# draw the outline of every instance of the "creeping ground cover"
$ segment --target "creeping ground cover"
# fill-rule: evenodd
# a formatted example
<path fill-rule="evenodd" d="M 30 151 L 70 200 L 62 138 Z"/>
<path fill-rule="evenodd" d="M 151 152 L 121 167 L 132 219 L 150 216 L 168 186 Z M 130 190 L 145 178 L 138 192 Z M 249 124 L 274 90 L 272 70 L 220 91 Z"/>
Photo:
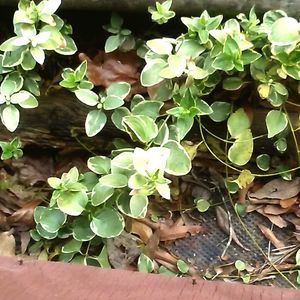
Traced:
<path fill-rule="evenodd" d="M 199 15 L 178 17 L 172 9 L 172 0 L 159 2 L 149 8 L 147 17 L 154 24 L 145 35 L 135 35 L 134 28 L 128 29 L 125 20 L 113 11 L 108 24 L 99 24 L 106 39 L 97 51 L 79 51 L 72 37 L 73 27 L 59 16 L 60 0 L 20 0 L 13 16 L 13 34 L 1 34 L 0 55 L 0 104 L 1 130 L 12 138 L 0 142 L 1 151 L 0 218 L 0 255 L 29 255 L 39 259 L 79 263 L 107 268 L 121 268 L 179 276 L 190 275 L 213 279 L 218 278 L 249 283 L 279 278 L 295 288 L 300 282 L 300 176 L 299 123 L 300 63 L 300 22 L 280 10 L 268 11 L 262 16 L 257 16 L 253 7 L 248 14 L 241 13 L 232 18 L 211 15 L 205 10 Z M 52 90 L 67 93 L 87 111 L 81 123 L 87 137 L 82 141 L 73 133 L 79 128 L 72 128 L 72 136 L 80 151 L 75 155 L 66 149 L 45 150 L 31 145 L 40 143 L 22 139 L 15 134 L 16 130 L 27 131 L 21 125 L 28 111 L 37 108 L 46 94 L 51 97 Z M 225 241 L 219 240 L 216 246 L 220 251 L 217 264 L 200 269 L 195 260 L 180 256 L 171 250 L 170 244 L 182 238 L 209 235 L 207 218 L 227 236 Z M 166 37 L 156 33 L 169 22 L 180 23 L 184 31 Z M 59 71 L 49 85 L 49 78 L 44 78 L 49 62 L 56 61 Z M 107 142 L 109 151 L 97 145 L 97 138 L 107 137 L 107 127 L 114 131 L 113 138 Z M 250 261 L 238 253 L 253 251 L 258 251 L 260 259 Z M 247 224 L 251 215 L 257 216 L 254 226 L 259 238 Z M 251 246 L 245 244 L 236 227 L 243 229 Z M 234 257 L 230 251 L 233 247 L 238 250 Z M 42 123 L 48 119 L 37 115 Z"/>

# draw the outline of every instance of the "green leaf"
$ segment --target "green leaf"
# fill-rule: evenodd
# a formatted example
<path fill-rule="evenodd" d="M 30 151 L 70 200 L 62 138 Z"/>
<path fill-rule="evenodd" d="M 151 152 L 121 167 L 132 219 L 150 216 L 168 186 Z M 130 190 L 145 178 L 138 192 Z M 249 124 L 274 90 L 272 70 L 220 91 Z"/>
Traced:
<path fill-rule="evenodd" d="M 23 108 L 30 108 L 32 109 L 37 107 L 38 106 L 38 102 L 36 98 L 30 93 L 24 90 L 21 91 L 12 95 L 11 98 L 11 102 L 14 104 L 18 104 Z"/>
<path fill-rule="evenodd" d="M 166 168 L 165 171 L 169 174 L 177 176 L 179 176 L 187 174 L 191 169 L 191 161 L 188 154 L 185 150 L 178 142 L 174 141 L 169 141 L 161 146 L 170 149 L 170 154 L 167 160 Z"/>
<path fill-rule="evenodd" d="M 50 1 L 42 1 L 37 7 L 37 8 L 41 14 L 42 13 L 50 15 L 54 14 L 61 4 L 62 1 L 60 0 L 52 0 Z"/>
<path fill-rule="evenodd" d="M 53 233 L 57 232 L 66 221 L 67 217 L 66 216 L 63 212 L 56 208 L 48 208 L 44 210 L 43 211 L 40 217 L 39 222 L 43 228 L 47 231 L 51 233 Z"/>
<path fill-rule="evenodd" d="M 240 260 L 236 260 L 235 265 L 235 266 L 238 271 L 242 271 L 246 269 L 246 264 L 242 261 Z"/>
<path fill-rule="evenodd" d="M 287 126 L 288 124 L 288 120 L 286 115 L 284 112 L 277 110 L 271 110 L 267 115 L 265 120 L 266 122 L 268 133 L 268 138 L 272 138 L 273 137 L 284 130 Z"/>
<path fill-rule="evenodd" d="M 144 100 L 135 105 L 132 109 L 132 114 L 135 115 L 145 115 L 155 120 L 159 117 L 159 112 L 162 106 L 163 106 L 163 102 L 157 101 L 148 100 Z"/>
<path fill-rule="evenodd" d="M 154 59 L 150 61 L 149 61 L 144 68 L 141 73 L 141 82 L 143 86 L 147 87 L 152 86 L 159 83 L 165 79 L 159 75 L 162 70 L 168 65 L 166 61 L 162 59 Z"/>
<path fill-rule="evenodd" d="M 177 54 L 178 55 L 171 55 L 168 57 L 168 61 L 169 67 L 176 76 L 176 77 L 180 77 L 184 71 L 186 67 L 186 58 Z"/>
<path fill-rule="evenodd" d="M 162 55 L 170 55 L 172 51 L 173 47 L 173 46 L 170 42 L 165 39 L 151 39 L 153 40 L 148 40 L 146 44 L 151 50 L 157 54 Z"/>
<path fill-rule="evenodd" d="M 140 141 L 143 143 L 147 143 L 156 137 L 158 133 L 158 128 L 153 119 L 147 116 L 143 115 L 133 115 L 129 116 L 125 116 L 123 119 L 122 123 L 125 129 L 129 134 L 133 134 L 133 138 L 135 137 Z"/>
<path fill-rule="evenodd" d="M 39 223 L 41 219 L 42 215 L 47 209 L 46 207 L 41 206 L 37 206 L 34 210 L 34 221 L 37 223 Z"/>
<path fill-rule="evenodd" d="M 104 207 L 106 208 L 99 209 L 92 217 L 91 225 L 90 225 L 93 232 L 97 235 L 104 238 L 111 238 L 120 235 L 123 230 L 125 225 L 124 220 L 121 214 L 119 214 L 115 209 L 108 207 Z"/>
<path fill-rule="evenodd" d="M 288 147 L 286 138 L 280 138 L 274 142 L 274 145 L 277 150 L 281 153 L 283 153 L 287 150 L 287 146 Z"/>
<path fill-rule="evenodd" d="M 95 235 L 95 233 L 91 230 L 90 225 L 90 221 L 88 217 L 89 216 L 80 216 L 75 219 L 72 225 L 74 239 L 78 240 L 79 241 L 89 241 L 93 239 Z"/>
<path fill-rule="evenodd" d="M 196 205 L 197 210 L 200 212 L 205 212 L 209 209 L 210 205 L 210 204 L 207 200 L 203 199 L 195 199 Z"/>
<path fill-rule="evenodd" d="M 187 263 L 184 261 L 180 259 L 178 259 L 176 264 L 178 269 L 181 273 L 185 274 L 189 271 L 189 267 Z"/>
<path fill-rule="evenodd" d="M 269 155 L 267 154 L 262 154 L 256 157 L 256 163 L 259 169 L 263 171 L 268 171 L 270 167 L 270 163 L 271 159 Z"/>
<path fill-rule="evenodd" d="M 296 258 L 295 256 L 296 260 L 296 266 L 300 266 L 300 248 L 296 253 Z"/>
<path fill-rule="evenodd" d="M 107 119 L 106 114 L 99 110 L 93 110 L 88 113 L 85 124 L 86 133 L 88 137 L 92 137 L 99 133 L 103 128 L 105 125 L 107 121 Z"/>
<path fill-rule="evenodd" d="M 197 58 L 201 53 L 205 51 L 205 47 L 202 45 L 197 41 L 193 39 L 184 39 L 180 46 L 178 52 L 177 50 L 177 55 L 182 56 L 189 58 Z"/>
<path fill-rule="evenodd" d="M 213 60 L 212 67 L 219 70 L 228 71 L 232 70 L 234 68 L 234 64 L 232 58 L 228 55 L 224 53 L 223 53 L 219 55 Z"/>
<path fill-rule="evenodd" d="M 172 277 L 178 275 L 175 273 L 163 266 L 160 266 L 159 269 L 159 274 L 167 276 L 171 276 Z"/>
<path fill-rule="evenodd" d="M 227 102 L 220 102 L 216 101 L 211 105 L 211 109 L 214 111 L 208 116 L 215 122 L 221 122 L 227 119 L 230 113 L 231 109 L 231 104 Z"/>
<path fill-rule="evenodd" d="M 14 132 L 18 126 L 19 122 L 20 114 L 18 109 L 13 105 L 8 105 L 2 110 L 1 115 L 1 119 L 3 124 L 10 132 Z"/>
<path fill-rule="evenodd" d="M 102 268 L 106 268 L 111 269 L 111 266 L 109 261 L 108 256 L 107 246 L 105 245 L 103 245 L 103 247 L 98 257 L 97 258 L 98 261 L 101 267 Z"/>
<path fill-rule="evenodd" d="M 209 115 L 214 112 L 213 111 L 209 105 L 208 104 L 208 103 L 200 99 L 197 99 L 196 103 L 196 107 L 199 111 L 200 112 L 196 114 L 198 115 Z"/>
<path fill-rule="evenodd" d="M 20 47 L 20 48 L 14 51 L 10 52 L 9 51 L 4 53 L 3 64 L 4 67 L 13 67 L 17 66 L 21 64 L 23 60 L 25 52 L 25 47 Z"/>
<path fill-rule="evenodd" d="M 115 109 L 111 117 L 113 124 L 120 130 L 124 131 L 124 126 L 123 128 L 122 122 L 124 117 L 127 116 L 131 115 L 131 114 L 128 108 L 124 107 L 120 107 L 116 109 Z"/>
<path fill-rule="evenodd" d="M 105 52 L 108 53 L 113 51 L 117 49 L 122 44 L 122 40 L 120 39 L 120 35 L 113 35 L 108 37 L 105 43 Z"/>
<path fill-rule="evenodd" d="M 230 148 L 228 152 L 228 157 L 231 162 L 239 166 L 242 166 L 246 164 L 250 159 L 252 155 L 253 151 L 253 139 L 252 134 L 250 129 L 244 129 L 244 131 L 239 134 L 236 138 L 238 138 L 236 140 Z"/>
<path fill-rule="evenodd" d="M 280 18 L 273 23 L 271 27 L 271 30 L 268 36 L 269 40 L 275 45 L 282 46 L 288 45 L 296 43 L 300 41 L 299 24 L 297 20 L 293 18 L 289 17 L 282 17 L 284 18 Z"/>
<path fill-rule="evenodd" d="M 223 88 L 226 90 L 231 90 L 229 91 L 238 90 L 243 84 L 243 82 L 241 78 L 239 77 L 231 77 L 224 79 L 223 84 Z"/>
<path fill-rule="evenodd" d="M 241 59 L 243 63 L 243 65 L 247 65 L 252 63 L 257 60 L 262 56 L 261 54 L 253 50 L 252 50 L 249 49 L 242 52 Z"/>
<path fill-rule="evenodd" d="M 127 186 L 128 179 L 125 175 L 119 174 L 107 174 L 109 175 L 105 175 L 100 178 L 99 181 L 102 185 L 113 188 L 122 188 L 126 186 Z"/>
<path fill-rule="evenodd" d="M 138 271 L 140 272 L 147 273 L 151 273 L 154 269 L 154 264 L 152 260 L 149 257 L 142 253 L 139 257 L 137 267 L 138 265 Z"/>
<path fill-rule="evenodd" d="M 82 62 L 76 69 L 74 73 L 75 79 L 76 81 L 80 81 L 83 80 L 86 74 L 87 70 L 87 62 L 86 60 Z"/>
<path fill-rule="evenodd" d="M 107 201 L 114 193 L 114 188 L 109 186 L 106 186 L 101 183 L 97 183 L 99 184 L 96 184 L 92 191 L 91 200 L 93 206 L 97 206 Z"/>
<path fill-rule="evenodd" d="M 79 216 L 84 210 L 88 202 L 88 197 L 85 191 L 80 191 L 72 192 L 70 191 L 60 192 L 58 199 L 57 200 L 57 204 L 60 210 L 65 213 L 72 216 Z"/>
<path fill-rule="evenodd" d="M 231 136 L 235 138 L 236 138 L 247 129 L 251 128 L 250 127 L 250 121 L 248 116 L 243 108 L 240 108 L 230 115 L 230 116 L 227 123 L 228 130 Z"/>
<path fill-rule="evenodd" d="M 98 104 L 99 103 L 99 99 L 98 95 L 94 92 L 86 89 L 77 89 L 79 90 L 75 90 L 75 94 L 78 99 L 83 103 L 90 106 L 94 106 Z"/>
<path fill-rule="evenodd" d="M 18 39 L 20 37 L 13 37 L 3 42 L 0 46 L 0 50 L 4 52 L 17 50 L 18 48 L 18 47 L 15 43 Z"/>
<path fill-rule="evenodd" d="M 81 247 L 82 245 L 82 241 L 78 241 L 78 240 L 73 239 L 69 241 L 63 246 L 61 251 L 64 253 L 69 253 L 80 252 Z"/>
<path fill-rule="evenodd" d="M 187 116 L 187 117 L 178 118 L 175 124 L 178 130 L 178 136 L 181 141 L 191 129 L 194 123 L 194 118 L 192 117 Z"/>
<path fill-rule="evenodd" d="M 111 163 L 111 173 L 113 174 L 117 173 L 129 176 L 131 175 L 134 169 L 133 166 L 133 153 L 124 151 L 115 157 L 113 159 Z"/>
<path fill-rule="evenodd" d="M 41 47 L 37 46 L 35 47 L 31 47 L 30 50 L 31 55 L 32 55 L 36 62 L 40 64 L 41 66 L 44 62 L 45 58 L 45 53 L 43 49 Z"/>
<path fill-rule="evenodd" d="M 103 108 L 106 110 L 112 110 L 117 108 L 123 105 L 124 104 L 124 100 L 118 96 L 112 95 L 110 95 L 106 97 L 104 102 L 103 104 Z"/>
<path fill-rule="evenodd" d="M 104 174 L 108 174 L 110 170 L 111 163 L 111 159 L 105 156 L 96 156 L 88 159 L 87 165 L 90 170 L 97 174 L 101 174 L 100 175 Z"/>
<path fill-rule="evenodd" d="M 137 195 L 133 195 L 130 199 L 129 205 L 130 207 L 130 215 L 134 218 L 145 218 L 147 212 L 148 202 L 148 197 L 144 195 L 140 195 L 136 194 Z"/>
<path fill-rule="evenodd" d="M 122 99 L 123 99 L 129 94 L 130 90 L 131 87 L 129 83 L 125 82 L 115 82 L 117 83 L 112 83 L 106 90 L 107 95 L 110 96 L 116 96 Z"/>
<path fill-rule="evenodd" d="M 57 232 L 53 233 L 51 233 L 45 230 L 41 225 L 42 224 L 37 224 L 36 227 L 36 229 L 39 235 L 44 238 L 49 240 L 53 239 L 57 237 Z"/>
<path fill-rule="evenodd" d="M 76 53 L 77 51 L 77 47 L 74 41 L 71 37 L 65 35 L 62 37 L 64 41 L 64 46 L 59 48 L 55 48 L 54 51 L 62 55 L 72 55 Z M 43 46 L 44 48 L 44 45 Z"/>

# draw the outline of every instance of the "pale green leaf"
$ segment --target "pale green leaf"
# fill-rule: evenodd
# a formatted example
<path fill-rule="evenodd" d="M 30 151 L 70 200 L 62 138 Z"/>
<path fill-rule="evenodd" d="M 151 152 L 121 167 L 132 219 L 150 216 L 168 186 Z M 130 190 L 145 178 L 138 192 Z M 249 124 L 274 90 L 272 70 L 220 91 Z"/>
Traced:
<path fill-rule="evenodd" d="M 107 117 L 106 116 L 102 111 L 98 110 L 93 110 L 88 113 L 85 124 L 86 133 L 88 137 L 92 137 L 99 133 L 102 130 L 105 125 L 107 121 Z"/>
<path fill-rule="evenodd" d="M 90 225 L 93 232 L 97 235 L 104 238 L 111 238 L 120 235 L 123 230 L 125 225 L 124 220 L 121 214 L 120 214 L 114 209 L 109 207 L 105 207 L 105 208 L 100 209 L 93 215 L 92 220 Z"/>
<path fill-rule="evenodd" d="M 267 115 L 265 120 L 266 122 L 268 133 L 268 138 L 272 138 L 273 137 L 284 130 L 287 126 L 288 124 L 288 120 L 286 115 L 284 112 L 277 110 L 271 110 Z"/>

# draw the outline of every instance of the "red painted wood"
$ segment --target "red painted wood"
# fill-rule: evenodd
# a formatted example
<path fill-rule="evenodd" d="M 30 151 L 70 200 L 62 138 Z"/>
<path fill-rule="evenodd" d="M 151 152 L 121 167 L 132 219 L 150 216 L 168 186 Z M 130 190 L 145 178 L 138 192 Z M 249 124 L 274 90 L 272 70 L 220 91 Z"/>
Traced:
<path fill-rule="evenodd" d="M 274 287 L 251 286 L 247 285 L 199 280 L 193 285 L 193 278 L 177 278 L 151 274 L 143 274 L 136 272 L 117 270 L 105 270 L 98 268 L 62 263 L 30 261 L 24 260 L 22 264 L 15 258 L 0 257 L 0 299 L 6 300 L 31 299 L 64 299 L 80 300 L 89 299 L 114 300 L 163 300 L 168 299 L 177 300 L 190 300 L 194 299 L 213 300 L 266 300 L 270 299 L 275 300 L 296 300 L 300 299 L 300 291 L 289 289 L 281 289 Z"/>

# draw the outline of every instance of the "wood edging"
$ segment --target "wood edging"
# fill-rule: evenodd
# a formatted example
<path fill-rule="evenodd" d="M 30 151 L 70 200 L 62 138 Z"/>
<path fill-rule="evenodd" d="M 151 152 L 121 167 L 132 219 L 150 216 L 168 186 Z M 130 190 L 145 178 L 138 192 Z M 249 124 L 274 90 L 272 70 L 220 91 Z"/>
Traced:
<path fill-rule="evenodd" d="M 28 260 L 21 260 L 15 257 L 0 257 L 0 281 L 1 299 L 9 300 L 28 299 L 34 300 L 35 299 L 78 299 L 82 300 L 87 299 L 116 300 L 142 300 L 155 299 L 162 300 L 169 299 L 176 300 L 189 299 L 230 300 L 240 299 L 245 300 L 265 300 L 269 299 L 276 300 L 293 300 L 300 299 L 300 291 L 291 289 L 282 289 L 275 287 L 252 286 L 235 283 L 213 282 L 190 278 L 178 278 L 152 274 L 144 274 L 136 272 L 121 270 L 111 270 L 57 262 L 44 262 Z"/>

